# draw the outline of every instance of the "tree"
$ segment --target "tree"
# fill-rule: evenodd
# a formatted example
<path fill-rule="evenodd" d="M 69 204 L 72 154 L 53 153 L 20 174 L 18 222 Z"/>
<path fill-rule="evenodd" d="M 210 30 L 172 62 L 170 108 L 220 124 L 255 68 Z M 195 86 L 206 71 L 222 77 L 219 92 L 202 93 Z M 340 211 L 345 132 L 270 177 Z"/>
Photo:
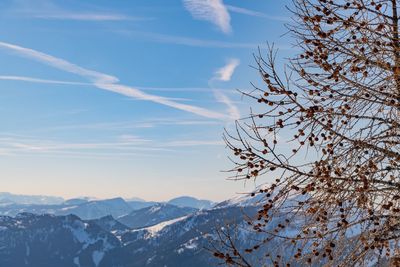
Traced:
<path fill-rule="evenodd" d="M 276 61 L 276 49 L 270 48 L 266 57 L 258 55 L 256 61 L 264 85 L 244 94 L 254 100 L 255 104 L 248 117 L 237 122 L 235 132 L 225 132 L 226 143 L 233 153 L 233 178 L 238 180 L 259 179 L 264 177 L 277 179 L 267 187 L 252 194 L 263 194 L 263 205 L 256 218 L 248 221 L 252 228 L 261 238 L 260 243 L 244 251 L 250 256 L 274 240 L 287 248 L 289 243 L 295 250 L 291 258 L 276 253 L 264 257 L 265 261 L 280 266 L 292 263 L 316 265 L 354 266 L 392 261 L 393 266 L 400 255 L 400 110 L 400 83 L 399 0 L 293 0 L 294 23 L 288 27 L 296 41 L 296 46 L 301 52 L 286 63 L 284 72 L 278 69 Z M 218 254 L 221 259 L 226 256 L 247 266 L 241 259 L 245 253 L 239 253 L 234 249 Z"/>

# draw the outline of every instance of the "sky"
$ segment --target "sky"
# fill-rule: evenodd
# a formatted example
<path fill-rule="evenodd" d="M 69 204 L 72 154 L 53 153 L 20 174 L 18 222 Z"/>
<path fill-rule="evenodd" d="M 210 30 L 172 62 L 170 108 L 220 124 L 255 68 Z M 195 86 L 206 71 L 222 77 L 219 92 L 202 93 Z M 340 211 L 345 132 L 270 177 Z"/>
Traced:
<path fill-rule="evenodd" d="M 135 197 L 160 201 L 183 195 L 219 201 L 250 190 L 255 186 L 254 182 L 227 181 L 230 174 L 223 172 L 233 166 L 228 157 L 230 153 L 221 139 L 224 128 L 232 130 L 236 119 L 243 117 L 249 112 L 252 102 L 242 97 L 237 90 L 251 91 L 251 82 L 262 85 L 258 76 L 253 55 L 260 47 L 265 53 L 266 43 L 274 43 L 282 57 L 291 56 L 293 49 L 284 24 L 290 22 L 290 14 L 285 5 L 287 1 L 265 0 L 133 0 L 129 1 L 87 0 L 1 0 L 0 5 L 0 190 L 21 194 L 57 195 L 67 198 L 82 196 L 105 198 L 120 196 L 128 198 Z"/>

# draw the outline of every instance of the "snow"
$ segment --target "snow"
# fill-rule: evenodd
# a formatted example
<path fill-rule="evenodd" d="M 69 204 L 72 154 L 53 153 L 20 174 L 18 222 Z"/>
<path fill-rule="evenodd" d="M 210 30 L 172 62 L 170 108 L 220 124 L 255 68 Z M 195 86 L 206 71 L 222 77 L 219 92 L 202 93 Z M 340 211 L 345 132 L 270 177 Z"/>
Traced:
<path fill-rule="evenodd" d="M 105 253 L 102 251 L 95 251 L 92 253 L 92 257 L 94 264 L 95 262 L 95 266 L 98 266 L 101 261 L 103 258 Z"/>
<path fill-rule="evenodd" d="M 147 265 L 151 263 L 154 259 L 156 256 L 156 255 L 153 256 L 147 259 L 146 263 Z"/>
<path fill-rule="evenodd" d="M 145 229 L 152 235 L 150 236 L 154 236 L 164 228 L 169 225 L 173 224 L 179 221 L 181 221 L 187 218 L 189 216 L 184 216 L 172 220 L 166 221 L 150 227 L 144 228 Z"/>
<path fill-rule="evenodd" d="M 151 207 L 149 211 L 151 212 L 149 213 L 154 213 L 160 210 L 161 208 L 161 206 L 154 206 L 152 207 Z"/>
<path fill-rule="evenodd" d="M 197 242 L 199 238 L 200 237 L 196 237 L 192 239 L 191 239 L 182 245 L 180 245 L 182 246 L 175 251 L 179 254 L 181 254 L 186 250 L 193 250 L 198 248 L 198 244 Z"/>
<path fill-rule="evenodd" d="M 111 231 L 111 235 L 112 234 L 120 241 L 122 241 L 122 235 L 124 232 L 123 230 L 122 232 L 119 230 L 113 230 L 115 231 Z"/>
<path fill-rule="evenodd" d="M 79 257 L 75 257 L 73 260 L 74 264 L 75 264 L 79 267 L 80 267 L 80 264 Z"/>
<path fill-rule="evenodd" d="M 71 227 L 68 225 L 67 224 L 66 228 L 69 228 L 73 234 L 74 238 L 80 243 L 90 243 L 91 239 L 88 234 L 85 230 L 85 227 L 86 225 L 82 223 L 76 223 L 74 226 L 76 227 Z"/>
<path fill-rule="evenodd" d="M 162 230 L 166 227 L 175 223 L 183 220 L 187 218 L 188 218 L 188 216 L 185 216 L 162 222 L 153 226 L 147 227 L 144 228 L 131 230 L 130 232 L 137 232 L 142 233 L 143 237 L 143 238 L 147 239 L 152 238 L 157 236 L 161 230 Z"/>
<path fill-rule="evenodd" d="M 257 194 L 255 197 L 251 196 L 251 193 L 244 193 L 246 194 L 239 195 L 232 198 L 226 201 L 221 203 L 223 205 L 217 205 L 217 207 L 221 207 L 223 208 L 231 206 L 238 206 L 242 207 L 247 206 L 256 206 L 260 205 L 260 203 L 264 198 L 265 197 L 264 194 Z"/>
<path fill-rule="evenodd" d="M 72 225 L 64 225 L 64 227 L 70 230 L 74 237 L 77 242 L 84 244 L 84 247 L 87 247 L 88 245 L 96 243 L 99 240 L 103 240 L 103 244 L 107 246 L 108 250 L 112 248 L 110 244 L 107 242 L 107 238 L 99 238 L 95 239 L 91 237 L 87 231 L 88 223 L 83 222 L 79 221 L 75 221 Z"/>
<path fill-rule="evenodd" d="M 187 249 L 196 249 L 198 246 L 197 242 L 196 244 L 197 238 L 195 238 L 188 241 L 188 242 L 184 244 L 184 247 Z"/>
<path fill-rule="evenodd" d="M 79 206 L 68 206 L 70 207 L 65 207 L 60 210 L 65 211 L 77 208 Z"/>
<path fill-rule="evenodd" d="M 191 244 L 187 244 L 184 246 L 188 249 L 196 249 L 197 247 L 197 243 L 193 243 Z"/>

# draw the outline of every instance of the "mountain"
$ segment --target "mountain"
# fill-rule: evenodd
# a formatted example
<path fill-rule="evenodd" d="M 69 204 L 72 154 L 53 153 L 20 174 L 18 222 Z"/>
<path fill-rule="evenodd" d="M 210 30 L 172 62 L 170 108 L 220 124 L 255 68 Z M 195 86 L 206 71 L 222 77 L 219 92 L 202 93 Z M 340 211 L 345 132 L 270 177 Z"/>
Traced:
<path fill-rule="evenodd" d="M 222 202 L 207 210 L 201 210 L 168 220 L 166 216 L 164 221 L 150 226 L 132 229 L 110 216 L 103 217 L 91 220 L 83 220 L 74 215 L 61 216 L 47 215 L 36 215 L 28 213 L 21 213 L 14 217 L 6 216 L 0 216 L 0 266 L 24 267 L 49 267 L 53 266 L 70 267 L 153 267 L 163 266 L 186 267 L 218 266 L 222 263 L 211 254 L 217 249 L 226 248 L 230 243 L 223 243 L 224 233 L 229 233 L 236 247 L 240 251 L 254 246 L 259 241 L 264 239 L 263 233 L 257 233 L 247 222 L 247 218 L 255 218 L 262 206 L 263 194 L 252 197 L 248 193 L 241 196 Z M 274 265 L 264 255 L 269 254 L 272 259 L 279 254 L 282 260 L 291 259 L 291 266 L 306 266 L 307 262 L 300 262 L 293 259 L 299 248 L 304 249 L 301 244 L 285 246 L 283 255 L 279 250 L 282 240 L 278 238 L 270 240 L 252 252 L 247 259 L 249 266 L 270 266 Z M 151 225 L 147 221 L 154 214 L 161 216 L 169 213 L 171 208 L 179 210 L 183 208 L 165 204 L 159 204 L 152 207 L 144 209 L 137 213 L 139 217 L 146 218 L 140 224 Z M 267 232 L 273 232 L 278 226 L 283 224 L 287 216 L 300 216 L 291 218 L 295 220 L 304 220 L 303 215 L 299 214 L 279 213 L 269 222 Z M 284 227 L 285 235 L 297 235 L 300 230 L 297 223 Z M 291 201 L 298 201 L 303 200 L 304 196 L 294 196 L 288 198 L 289 206 Z M 328 262 L 322 261 L 312 266 L 320 266 Z M 354 245 L 349 238 L 348 246 Z M 380 264 L 370 266 L 390 266 Z"/>
<path fill-rule="evenodd" d="M 217 266 L 219 261 L 211 255 L 208 249 L 212 249 L 210 241 L 216 245 L 218 242 L 215 229 L 225 227 L 229 224 L 236 225 L 244 222 L 243 218 L 244 212 L 251 215 L 256 213 L 256 208 L 252 207 L 244 210 L 239 207 L 228 207 L 220 209 L 203 210 L 190 215 L 178 218 L 149 227 L 141 229 L 131 230 L 120 237 L 123 244 L 122 251 L 131 258 L 137 259 L 133 262 L 128 264 L 132 267 L 147 266 L 155 267 L 158 266 L 190 266 L 194 267 L 213 266 Z M 123 261 L 115 263 L 125 266 Z M 107 263 L 108 258 L 105 258 L 103 263 Z M 248 239 L 243 239 L 245 243 Z"/>
<path fill-rule="evenodd" d="M 183 197 L 178 197 L 170 200 L 169 199 L 168 204 L 170 204 L 181 207 L 190 207 L 198 209 L 208 209 L 212 207 L 213 204 L 214 203 L 208 200 L 200 200 L 193 197 L 185 196 L 181 196 Z"/>
<path fill-rule="evenodd" d="M 44 196 L 38 196 L 16 195 L 9 193 L 0 193 L 0 215 L 13 216 L 25 212 L 37 214 L 46 214 L 63 215 L 74 214 L 84 219 L 94 219 L 110 215 L 114 216 L 115 218 L 126 215 L 135 210 L 138 210 L 160 204 L 159 202 L 147 201 L 136 198 L 132 198 L 126 201 L 121 198 L 117 198 L 101 200 L 85 197 L 65 200 L 61 198 Z M 200 200 L 190 197 L 181 197 L 170 200 L 167 204 L 174 205 L 180 207 L 187 207 L 199 209 L 208 209 L 212 206 L 212 202 L 207 200 Z"/>
<path fill-rule="evenodd" d="M 0 266 L 9 266 L 18 267 L 23 266 L 60 267 L 83 266 L 99 266 L 99 264 L 107 253 L 112 250 L 121 248 L 121 243 L 114 235 L 104 230 L 94 223 L 83 221 L 76 216 L 72 215 L 65 216 L 41 215 L 35 215 L 27 213 L 22 213 L 14 218 L 4 216 L 0 218 Z"/>
<path fill-rule="evenodd" d="M 15 204 L 15 202 L 6 198 L 2 198 L 4 199 L 0 199 L 0 206 L 8 206 L 14 204 Z"/>
<path fill-rule="evenodd" d="M 0 200 L 6 200 L 13 203 L 20 204 L 38 204 L 53 205 L 60 204 L 65 201 L 64 200 L 63 198 L 59 197 L 50 196 L 32 195 L 21 195 L 13 194 L 6 192 L 0 192 Z"/>
<path fill-rule="evenodd" d="M 130 214 L 117 218 L 117 220 L 126 225 L 132 228 L 141 228 L 154 225 L 164 221 L 170 220 L 190 214 L 195 212 L 197 209 L 186 207 L 178 207 L 173 205 L 167 204 L 158 204 L 148 207 L 138 210 L 132 211 Z"/>
<path fill-rule="evenodd" d="M 114 219 L 111 215 L 110 215 L 97 219 L 89 220 L 88 222 L 96 224 L 104 230 L 110 232 L 124 232 L 129 230 L 131 229 L 127 226 Z"/>
<path fill-rule="evenodd" d="M 145 202 L 147 201 L 141 198 L 135 197 L 133 197 L 131 198 L 124 199 L 128 202 L 133 201 L 141 202 Z"/>
<path fill-rule="evenodd" d="M 5 205 L 0 205 L 0 215 L 9 216 L 16 216 L 17 214 L 27 212 L 25 213 L 42 214 L 55 214 L 68 206 L 62 205 L 45 205 L 33 204 L 35 205 L 29 204 L 23 204 L 9 203 Z"/>
<path fill-rule="evenodd" d="M 74 199 L 69 199 L 64 202 L 63 204 L 66 205 L 79 205 L 89 202 L 89 199 L 87 198 L 72 198 Z"/>
<path fill-rule="evenodd" d="M 126 203 L 121 197 L 112 199 L 88 201 L 79 199 L 70 200 L 58 205 L 32 205 L 9 203 L 4 205 L 0 203 L 0 215 L 14 216 L 20 213 L 26 212 L 36 214 L 45 214 L 64 215 L 73 214 L 83 219 L 95 219 L 110 215 L 117 217 L 128 214 L 133 210 L 128 203 Z"/>
<path fill-rule="evenodd" d="M 158 202 L 154 202 L 150 201 L 146 202 L 147 201 L 142 201 L 130 200 L 132 201 L 127 201 L 127 202 L 133 210 L 137 210 L 153 206 L 154 205 L 158 204 Z"/>
<path fill-rule="evenodd" d="M 152 226 L 136 229 L 131 229 L 115 219 L 111 216 L 107 216 L 93 220 L 83 220 L 74 215 L 60 216 L 23 213 L 14 217 L 0 216 L 0 266 L 27 267 L 73 266 L 77 267 L 90 266 L 102 267 L 183 266 L 199 267 L 206 266 L 217 266 L 218 260 L 211 255 L 207 248 L 211 248 L 210 241 L 219 244 L 215 229 L 224 229 L 231 225 L 245 225 L 244 214 L 251 216 L 256 213 L 257 207 L 253 206 L 245 207 L 233 204 L 207 210 L 196 211 L 191 208 L 178 207 L 168 204 L 159 204 L 142 210 L 136 216 L 146 219 L 141 222 Z M 163 217 L 165 221 L 152 225 L 157 222 L 151 219 L 153 215 Z M 242 243 L 250 242 L 243 233 Z M 170 212 L 174 214 L 174 220 L 168 220 Z M 183 212 L 184 216 L 178 217 L 177 212 Z"/>
<path fill-rule="evenodd" d="M 60 215 L 74 214 L 83 219 L 89 219 L 100 218 L 108 215 L 112 215 L 114 217 L 118 217 L 130 213 L 132 210 L 128 203 L 127 203 L 121 198 L 112 198 L 114 199 L 99 200 L 91 201 L 83 203 L 79 205 L 65 207 L 57 211 L 55 214 Z"/>

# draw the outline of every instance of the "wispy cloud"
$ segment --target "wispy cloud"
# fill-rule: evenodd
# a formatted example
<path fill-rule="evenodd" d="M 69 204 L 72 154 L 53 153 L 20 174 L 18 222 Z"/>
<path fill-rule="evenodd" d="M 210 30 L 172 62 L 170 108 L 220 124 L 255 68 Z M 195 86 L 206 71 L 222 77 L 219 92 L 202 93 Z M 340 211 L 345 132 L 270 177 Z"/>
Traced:
<path fill-rule="evenodd" d="M 167 147 L 182 147 L 201 146 L 221 146 L 225 144 L 223 141 L 205 140 L 180 140 L 178 141 L 174 141 L 166 142 L 164 146 Z"/>
<path fill-rule="evenodd" d="M 193 38 L 191 37 L 173 35 L 151 32 L 145 32 L 126 30 L 114 30 L 111 32 L 131 37 L 135 37 L 135 39 L 140 40 L 171 44 L 205 48 L 220 48 L 243 49 L 256 49 L 263 46 L 264 41 L 249 43 L 230 42 L 215 40 Z M 290 45 L 278 44 L 274 44 L 274 48 L 281 50 L 292 50 L 297 49 Z"/>
<path fill-rule="evenodd" d="M 168 106 L 177 109 L 196 114 L 204 117 L 223 120 L 228 119 L 226 115 L 221 113 L 209 110 L 205 108 L 194 106 L 173 101 L 161 96 L 146 93 L 136 88 L 120 84 L 117 77 L 99 72 L 84 68 L 59 58 L 31 49 L 4 42 L 0 42 L 0 48 L 2 48 L 13 52 L 21 56 L 46 64 L 55 68 L 61 70 L 78 75 L 91 81 L 97 88 L 113 92 L 130 97 L 141 99 Z"/>
<path fill-rule="evenodd" d="M 118 14 L 111 14 L 89 13 L 85 13 L 65 12 L 60 12 L 56 13 L 42 13 L 32 14 L 28 16 L 38 19 L 59 20 L 65 20 L 88 21 L 118 21 L 139 20 L 149 20 L 153 18 L 132 17 Z"/>
<path fill-rule="evenodd" d="M 77 82 L 67 81 L 53 80 L 36 78 L 32 77 L 22 76 L 12 76 L 0 75 L 0 80 L 18 81 L 25 82 L 35 83 L 48 84 L 67 85 L 84 85 L 82 86 L 92 85 L 91 83 Z"/>
<path fill-rule="evenodd" d="M 213 85 L 212 85 L 214 81 L 221 81 L 225 82 L 230 81 L 236 68 L 240 65 L 240 61 L 234 58 L 229 60 L 225 66 L 219 69 L 215 72 L 214 76 L 209 82 L 210 86 L 213 87 Z M 239 119 L 241 115 L 240 114 L 239 110 L 237 107 L 229 97 L 220 90 L 216 89 L 214 89 L 214 95 L 218 102 L 222 103 L 226 105 L 228 109 L 227 110 L 230 117 L 235 120 Z"/>
<path fill-rule="evenodd" d="M 231 12 L 256 17 L 266 18 L 267 19 L 279 21 L 287 22 L 291 21 L 289 17 L 279 16 L 274 16 L 270 15 L 260 12 L 240 7 L 230 5 L 226 5 L 227 10 L 228 10 Z"/>
<path fill-rule="evenodd" d="M 231 118 L 235 120 L 237 120 L 241 117 L 239 109 L 237 107 L 229 97 L 220 91 L 215 89 L 214 94 L 217 100 L 218 101 L 226 105 L 228 109 L 229 110 L 227 110 L 230 115 Z"/>
<path fill-rule="evenodd" d="M 104 131 L 113 130 L 111 131 L 120 130 L 128 130 L 142 128 L 150 128 L 161 127 L 166 126 L 170 128 L 172 126 L 201 126 L 220 125 L 220 122 L 213 120 L 187 120 L 178 118 L 170 119 L 167 118 L 163 119 L 153 119 L 134 121 L 112 122 L 94 123 L 90 123 L 70 125 L 66 125 L 56 126 L 48 128 L 40 128 L 39 132 L 58 131 L 62 131 L 74 129 L 99 130 Z"/>
<path fill-rule="evenodd" d="M 196 19 L 208 21 L 216 25 L 222 32 L 226 33 L 230 33 L 232 30 L 230 23 L 230 16 L 228 11 L 222 0 L 183 0 L 184 5 L 186 9 L 190 12 L 192 16 Z"/>
<path fill-rule="evenodd" d="M 101 158 L 108 157 L 115 158 L 116 156 L 121 157 L 160 155 L 161 152 L 167 152 L 167 153 L 183 151 L 181 148 L 185 147 L 206 146 L 220 146 L 225 144 L 221 141 L 215 140 L 172 140 L 156 141 L 145 139 L 132 135 L 121 135 L 114 140 L 109 142 L 82 142 L 78 143 L 64 142 L 60 142 L 56 140 L 51 140 L 29 137 L 0 135 L 0 156 L 26 155 L 45 156 L 55 156 L 81 158 Z"/>
<path fill-rule="evenodd" d="M 13 81 L 33 83 L 46 84 L 64 85 L 85 86 L 93 86 L 93 83 L 85 82 L 80 82 L 59 80 L 55 80 L 38 78 L 26 76 L 4 75 L 0 75 L 0 81 Z M 143 91 L 171 92 L 199 92 L 197 93 L 206 92 L 213 92 L 214 90 L 207 87 L 153 87 L 133 86 L 136 88 Z M 189 101 L 189 99 L 171 97 L 167 99 L 174 100 L 178 100 Z M 231 93 L 234 91 L 227 89 L 217 89 L 227 93 Z M 190 101 L 194 101 L 191 98 Z"/>
<path fill-rule="evenodd" d="M 138 16 L 127 15 L 111 11 L 89 10 L 85 7 L 83 8 L 67 9 L 59 5 L 62 1 L 44 1 L 39 0 L 35 1 L 14 1 L 15 5 L 7 11 L 11 11 L 13 15 L 20 17 L 32 19 L 59 20 L 86 21 L 135 21 L 152 20 L 155 18 Z"/>
<path fill-rule="evenodd" d="M 230 59 L 227 64 L 223 67 L 217 70 L 215 74 L 215 79 L 222 81 L 230 81 L 233 74 L 236 68 L 239 66 L 240 62 L 238 59 Z"/>
<path fill-rule="evenodd" d="M 28 48 L 4 42 L 0 42 L 0 48 L 2 48 L 15 53 L 18 55 L 41 62 L 60 70 L 75 74 L 88 79 L 94 82 L 99 83 L 116 83 L 119 81 L 116 77 L 84 68 L 74 64 L 62 59 L 54 57 L 50 55 Z"/>
<path fill-rule="evenodd" d="M 162 43 L 172 44 L 177 45 L 181 45 L 206 48 L 204 47 L 213 48 L 232 48 L 251 49 L 255 49 L 261 44 L 257 43 L 238 43 L 215 40 L 199 39 L 190 37 L 171 35 L 159 33 L 149 32 L 141 32 L 121 30 L 118 30 L 113 32 L 128 36 L 138 36 L 145 40 L 147 39 L 151 41 Z"/>

